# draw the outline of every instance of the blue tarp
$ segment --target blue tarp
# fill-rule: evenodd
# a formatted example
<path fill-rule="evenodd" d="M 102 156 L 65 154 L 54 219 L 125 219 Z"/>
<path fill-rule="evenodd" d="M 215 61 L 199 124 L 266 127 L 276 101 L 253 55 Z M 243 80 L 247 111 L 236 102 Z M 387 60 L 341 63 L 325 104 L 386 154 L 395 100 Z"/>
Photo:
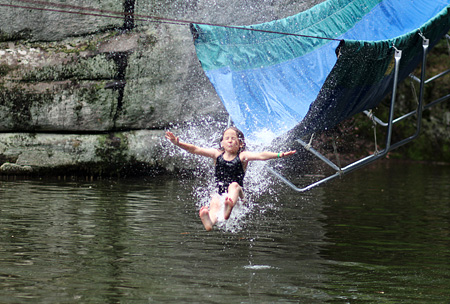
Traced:
<path fill-rule="evenodd" d="M 248 138 L 256 138 L 263 134 L 277 137 L 295 128 L 300 136 L 333 126 L 348 117 L 377 105 L 383 96 L 388 93 L 392 78 L 393 45 L 405 51 L 401 74 L 403 78 L 420 62 L 421 40 L 419 33 L 423 33 L 434 44 L 450 29 L 449 14 L 450 0 L 329 0 L 294 16 L 266 23 L 238 28 L 193 24 L 192 28 L 197 55 L 207 76 L 213 85 L 236 126 L 242 130 Z M 337 40 L 321 39 L 330 38 Z"/>

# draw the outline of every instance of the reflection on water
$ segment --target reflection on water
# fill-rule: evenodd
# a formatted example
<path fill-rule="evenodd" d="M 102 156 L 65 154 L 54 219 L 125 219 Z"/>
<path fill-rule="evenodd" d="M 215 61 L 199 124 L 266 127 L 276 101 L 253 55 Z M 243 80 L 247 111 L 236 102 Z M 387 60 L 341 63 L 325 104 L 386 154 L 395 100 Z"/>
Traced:
<path fill-rule="evenodd" d="M 324 257 L 333 261 L 329 277 L 337 283 L 332 293 L 347 299 L 355 298 L 383 302 L 389 300 L 397 303 L 401 301 L 409 303 L 448 303 L 450 299 L 450 276 L 450 202 L 450 167 L 413 163 L 386 163 L 391 166 L 373 170 L 365 170 L 370 177 L 361 182 L 361 174 L 349 177 L 345 182 L 345 186 L 334 192 L 327 191 L 327 206 L 323 211 L 327 216 L 327 237 L 334 241 L 322 253 Z"/>
<path fill-rule="evenodd" d="M 250 193 L 250 207 L 238 219 L 240 229 L 217 229 L 207 233 L 198 218 L 198 180 L 182 178 L 150 178 L 146 180 L 94 181 L 88 182 L 17 181 L 0 180 L 0 303 L 231 303 L 344 303 L 371 302 L 444 303 L 450 299 L 449 255 L 450 251 L 450 166 L 411 163 L 403 164 L 387 161 L 303 194 L 298 194 L 281 185 L 273 185 L 258 195 Z"/>

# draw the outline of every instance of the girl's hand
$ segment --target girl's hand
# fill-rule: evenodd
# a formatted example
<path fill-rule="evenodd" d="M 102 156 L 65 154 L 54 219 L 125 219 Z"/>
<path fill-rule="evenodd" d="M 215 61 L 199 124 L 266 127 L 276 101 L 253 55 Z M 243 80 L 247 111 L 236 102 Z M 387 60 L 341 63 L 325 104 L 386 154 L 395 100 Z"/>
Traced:
<path fill-rule="evenodd" d="M 280 156 L 281 158 L 284 157 L 292 155 L 296 153 L 296 150 L 292 151 L 290 151 L 281 153 Z"/>
<path fill-rule="evenodd" d="M 168 131 L 167 131 L 165 135 L 166 139 L 167 139 L 175 145 L 178 145 L 179 141 L 179 137 L 176 137 L 172 132 Z"/>

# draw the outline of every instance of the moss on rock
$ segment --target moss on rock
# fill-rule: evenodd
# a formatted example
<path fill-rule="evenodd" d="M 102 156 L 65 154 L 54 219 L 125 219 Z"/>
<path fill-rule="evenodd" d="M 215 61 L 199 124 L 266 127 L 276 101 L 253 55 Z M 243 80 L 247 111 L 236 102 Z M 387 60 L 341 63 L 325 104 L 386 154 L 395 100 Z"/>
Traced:
<path fill-rule="evenodd" d="M 100 54 L 93 57 L 85 58 L 77 58 L 66 64 L 47 66 L 34 70 L 28 72 L 23 76 L 22 81 L 29 82 L 45 82 L 52 81 L 75 80 L 79 81 L 82 80 L 102 80 L 115 78 L 114 77 L 116 70 L 115 64 L 106 58 L 105 54 Z"/>
<path fill-rule="evenodd" d="M 128 142 L 127 138 L 124 134 L 120 133 L 111 133 L 98 137 L 98 144 L 95 150 L 95 155 L 99 160 L 97 164 L 98 168 L 99 167 L 103 169 L 100 171 L 105 171 L 106 167 L 110 171 L 120 172 L 121 168 L 127 163 L 129 159 Z"/>

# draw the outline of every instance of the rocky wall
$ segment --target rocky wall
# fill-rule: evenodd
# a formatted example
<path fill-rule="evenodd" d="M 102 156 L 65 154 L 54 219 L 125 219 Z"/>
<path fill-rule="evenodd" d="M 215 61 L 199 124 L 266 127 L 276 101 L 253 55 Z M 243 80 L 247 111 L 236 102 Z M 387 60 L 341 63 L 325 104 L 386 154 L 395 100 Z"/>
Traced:
<path fill-rule="evenodd" d="M 238 1 L 210 0 L 146 0 L 114 0 L 56 0 L 47 2 L 28 0 L 0 0 L 0 64 L 0 165 L 5 164 L 0 171 L 9 174 L 14 171 L 39 173 L 74 171 L 94 174 L 143 171 L 138 168 L 162 168 L 167 169 L 195 167 L 195 162 L 184 162 L 172 156 L 169 162 L 161 149 L 165 149 L 162 130 L 175 127 L 180 134 L 188 134 L 192 128 L 218 130 L 227 122 L 228 116 L 210 83 L 206 78 L 196 56 L 188 24 L 177 24 L 152 22 L 144 17 L 149 15 L 177 19 L 228 24 L 251 24 L 285 17 L 303 10 L 321 1 L 299 1 L 287 0 L 276 2 L 265 0 Z M 130 14 L 124 17 L 113 12 Z M 83 6 L 86 10 L 74 9 Z"/>

